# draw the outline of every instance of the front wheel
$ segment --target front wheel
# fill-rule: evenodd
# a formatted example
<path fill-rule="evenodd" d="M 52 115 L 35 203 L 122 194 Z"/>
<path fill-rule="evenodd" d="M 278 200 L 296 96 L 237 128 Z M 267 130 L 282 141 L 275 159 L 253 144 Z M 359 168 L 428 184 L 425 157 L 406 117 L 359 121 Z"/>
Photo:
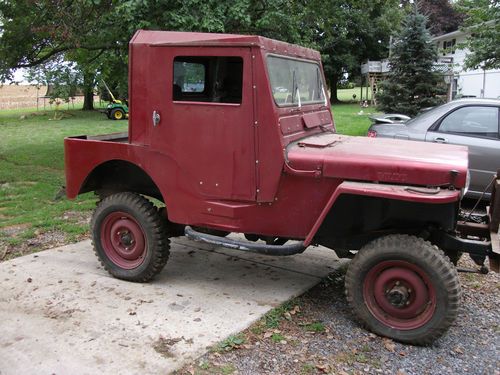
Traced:
<path fill-rule="evenodd" d="M 94 213 L 91 224 L 93 244 L 95 252 L 105 269 L 116 278 L 138 282 L 147 282 L 162 270 L 168 259 L 169 251 L 169 243 L 164 222 L 160 217 L 155 207 L 145 198 L 135 193 L 117 193 L 104 198 L 98 205 Z"/>
<path fill-rule="evenodd" d="M 442 251 L 420 238 L 404 235 L 389 235 L 375 240 L 364 247 L 357 253 L 348 268 L 345 284 L 347 299 L 356 315 L 366 327 L 377 334 L 391 338 L 401 342 L 419 345 L 428 345 L 442 335 L 456 319 L 461 292 L 457 273 L 449 259 Z"/>

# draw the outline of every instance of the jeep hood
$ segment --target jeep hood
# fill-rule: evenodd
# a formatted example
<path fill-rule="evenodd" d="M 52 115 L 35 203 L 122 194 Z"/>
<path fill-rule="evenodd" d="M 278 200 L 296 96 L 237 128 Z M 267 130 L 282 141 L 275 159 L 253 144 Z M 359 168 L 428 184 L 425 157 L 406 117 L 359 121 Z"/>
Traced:
<path fill-rule="evenodd" d="M 316 176 L 320 175 L 345 180 L 364 181 L 423 186 L 445 186 L 452 185 L 458 188 L 463 188 L 466 183 L 466 177 L 468 165 L 468 147 L 382 138 L 354 137 L 328 133 L 308 137 L 289 144 L 286 150 L 286 158 L 289 169 L 303 174 L 307 171 L 314 172 Z"/>

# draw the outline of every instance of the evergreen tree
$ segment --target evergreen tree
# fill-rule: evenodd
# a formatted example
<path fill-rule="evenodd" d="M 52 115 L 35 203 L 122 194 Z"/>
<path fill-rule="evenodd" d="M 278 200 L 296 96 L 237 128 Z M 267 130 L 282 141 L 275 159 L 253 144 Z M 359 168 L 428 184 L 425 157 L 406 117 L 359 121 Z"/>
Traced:
<path fill-rule="evenodd" d="M 426 17 L 418 13 L 417 8 L 408 14 L 403 22 L 402 32 L 396 38 L 389 61 L 391 70 L 386 80 L 380 84 L 381 91 L 377 94 L 378 108 L 383 111 L 401 113 L 411 116 L 416 115 L 420 109 L 437 105 L 444 101 L 439 95 L 445 94 L 446 89 L 442 75 L 433 70 L 433 65 L 437 58 L 437 51 L 426 26 Z"/>

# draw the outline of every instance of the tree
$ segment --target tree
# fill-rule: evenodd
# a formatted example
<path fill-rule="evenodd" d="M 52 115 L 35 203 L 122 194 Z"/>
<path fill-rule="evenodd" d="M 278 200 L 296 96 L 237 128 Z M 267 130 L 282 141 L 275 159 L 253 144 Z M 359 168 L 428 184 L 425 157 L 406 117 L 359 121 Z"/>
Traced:
<path fill-rule="evenodd" d="M 390 35 L 399 24 L 401 18 L 397 0 L 359 1 L 332 0 L 327 2 L 320 0 L 309 0 L 303 16 L 304 25 L 303 29 L 308 30 L 312 46 L 321 51 L 325 73 L 330 89 L 332 102 L 338 102 L 337 91 L 337 85 L 346 73 L 352 76 L 358 75 L 361 63 L 369 59 L 381 59 L 387 55 Z"/>
<path fill-rule="evenodd" d="M 393 52 L 389 60 L 391 70 L 386 80 L 381 83 L 381 90 L 377 96 L 379 109 L 385 112 L 392 112 L 401 113 L 411 116 L 416 115 L 420 109 L 440 104 L 442 100 L 438 95 L 445 93 L 444 80 L 439 74 L 433 71 L 433 65 L 437 58 L 437 52 L 426 25 L 426 18 L 417 12 L 416 6 L 414 11 L 409 13 L 403 23 L 403 29 L 397 37 L 393 47 Z"/>
<path fill-rule="evenodd" d="M 32 68 L 65 60 L 76 63 L 75 69 L 79 71 L 83 78 L 81 83 L 84 90 L 84 109 L 93 109 L 93 93 L 96 71 L 90 68 L 106 51 L 126 48 L 128 41 L 116 37 L 119 33 L 113 18 L 114 9 L 112 0 L 45 0 L 41 1 L 17 0 L 15 1 L 0 1 L 0 81 L 10 80 L 14 71 L 19 68 Z M 52 74 L 50 79 L 56 79 L 58 75 Z M 60 78 L 63 82 L 64 75 Z"/>
<path fill-rule="evenodd" d="M 432 35 L 441 35 L 458 30 L 464 19 L 464 14 L 448 0 L 419 0 L 417 1 L 419 12 L 428 18 L 428 22 L 427 25 Z M 408 0 L 401 2 L 406 5 L 410 3 Z"/>
<path fill-rule="evenodd" d="M 479 68 L 486 69 L 496 69 L 500 68 L 500 2 L 497 0 L 461 0 L 458 5 L 460 9 L 466 13 L 466 18 L 462 29 L 470 35 L 464 45 L 471 51 L 465 58 L 465 67 L 469 69 L 475 69 Z"/>
<path fill-rule="evenodd" d="M 59 59 L 53 59 L 41 65 L 29 69 L 26 75 L 29 81 L 39 86 L 45 85 L 50 87 L 48 94 L 51 100 L 54 101 L 60 99 L 67 101 L 76 95 L 82 78 L 80 72 L 75 68 L 74 64 L 70 64 Z"/>

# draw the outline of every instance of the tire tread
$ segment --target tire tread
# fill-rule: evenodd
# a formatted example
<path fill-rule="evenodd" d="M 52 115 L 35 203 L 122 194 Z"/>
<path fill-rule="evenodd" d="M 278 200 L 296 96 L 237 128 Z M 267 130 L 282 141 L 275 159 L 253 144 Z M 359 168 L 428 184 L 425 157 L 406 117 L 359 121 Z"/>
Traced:
<path fill-rule="evenodd" d="M 168 261 L 170 244 L 165 225 L 165 221 L 161 219 L 155 206 L 148 200 L 139 194 L 128 192 L 122 192 L 107 196 L 99 202 L 97 207 L 91 220 L 92 240 L 94 251 L 102 266 L 112 275 L 117 278 L 135 282 L 147 282 L 154 278 L 164 267 Z M 139 274 L 124 275 L 123 272 L 119 272 L 107 263 L 100 255 L 96 245 L 98 234 L 98 228 L 96 228 L 96 222 L 103 211 L 109 207 L 115 205 L 125 205 L 135 212 L 137 216 L 141 216 L 145 218 L 148 224 L 153 239 L 152 244 L 148 244 L 148 250 L 152 252 L 151 262 L 147 266 L 144 271 Z"/>
<path fill-rule="evenodd" d="M 363 271 L 363 266 L 371 261 L 372 257 L 387 249 L 393 250 L 398 249 L 404 254 L 418 257 L 428 267 L 437 271 L 441 278 L 447 293 L 447 306 L 444 316 L 437 326 L 430 328 L 427 333 L 414 336 L 406 335 L 400 337 L 396 335 L 391 337 L 399 341 L 419 345 L 429 345 L 445 333 L 455 320 L 458 314 L 461 290 L 457 272 L 450 260 L 443 251 L 429 242 L 417 237 L 408 235 L 391 235 L 379 238 L 371 242 L 361 249 L 350 264 L 345 278 L 345 290 L 347 300 L 359 321 L 368 329 L 378 334 L 384 335 L 370 321 L 368 309 L 361 308 L 355 298 L 355 291 L 360 282 L 359 276 Z M 420 250 L 419 254 L 414 254 L 409 251 L 416 248 Z"/>

